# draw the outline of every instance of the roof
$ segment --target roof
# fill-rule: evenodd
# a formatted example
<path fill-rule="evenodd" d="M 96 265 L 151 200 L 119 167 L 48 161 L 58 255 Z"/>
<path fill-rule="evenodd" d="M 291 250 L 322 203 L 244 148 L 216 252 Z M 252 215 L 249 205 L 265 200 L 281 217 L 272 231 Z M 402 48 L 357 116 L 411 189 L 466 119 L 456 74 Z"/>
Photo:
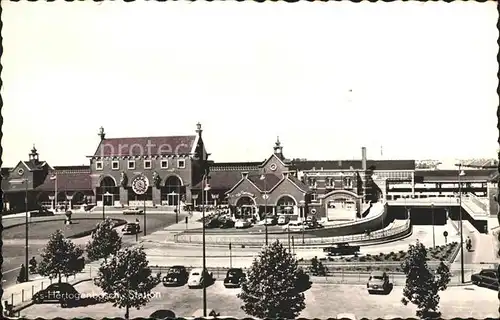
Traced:
<path fill-rule="evenodd" d="M 416 170 L 415 173 L 415 177 L 421 177 L 424 181 L 458 181 L 458 177 L 459 171 L 457 170 Z M 481 180 L 490 180 L 494 174 L 495 169 L 491 169 L 489 170 L 463 170 L 465 175 L 460 178 L 462 181 Z"/>
<path fill-rule="evenodd" d="M 209 180 L 210 187 L 213 189 L 218 189 L 227 190 L 231 188 L 242 179 L 242 173 L 239 171 L 214 171 L 209 174 L 210 177 Z M 193 185 L 193 189 L 201 189 L 201 182 L 200 182 L 194 186 Z"/>
<path fill-rule="evenodd" d="M 215 171 L 227 171 L 234 170 L 247 171 L 258 170 L 260 166 L 263 162 L 221 162 L 219 163 L 211 163 L 210 166 L 210 172 Z"/>
<path fill-rule="evenodd" d="M 54 166 L 54 170 L 58 173 L 60 172 L 77 171 L 83 171 L 91 173 L 90 172 L 90 166 L 86 165 L 81 165 L 79 166 Z"/>
<path fill-rule="evenodd" d="M 57 172 L 57 186 L 58 190 L 79 191 L 92 190 L 92 187 L 90 173 L 90 169 L 86 171 L 83 170 L 79 171 L 63 171 Z M 55 191 L 55 180 L 51 180 L 50 178 L 53 174 L 48 174 L 45 179 L 43 183 L 35 188 L 35 190 L 46 191 Z"/>
<path fill-rule="evenodd" d="M 460 160 L 459 163 L 464 167 L 486 168 L 494 168 L 498 166 L 498 159 L 486 159 L 482 158 L 484 159 L 476 159 Z"/>
<path fill-rule="evenodd" d="M 309 191 L 309 186 L 293 175 L 288 175 L 288 178 L 294 183 L 301 189 L 305 191 Z"/>
<path fill-rule="evenodd" d="M 46 163 L 47 162 L 43 162 L 27 161 L 22 161 L 30 171 L 42 170 Z"/>
<path fill-rule="evenodd" d="M 300 170 L 311 170 L 313 169 L 318 170 L 322 169 L 327 170 L 350 170 L 351 168 L 354 170 L 362 170 L 362 160 L 321 160 L 317 161 L 313 160 L 308 160 L 304 161 L 300 160 L 292 160 L 292 165 Z M 374 170 L 415 170 L 415 160 L 367 160 L 367 168 L 374 167 Z"/>
<path fill-rule="evenodd" d="M 270 173 L 266 173 L 264 176 L 266 178 L 261 180 L 262 174 L 257 174 L 257 173 L 250 175 L 249 173 L 248 178 L 256 187 L 263 191 L 268 191 L 270 190 L 278 184 L 282 179 L 274 174 Z"/>
<path fill-rule="evenodd" d="M 101 141 L 94 155 L 95 157 L 112 156 L 134 156 L 157 155 L 189 154 L 193 151 L 193 147 L 197 139 L 197 135 L 191 135 L 187 136 L 174 136 L 152 137 L 119 138 L 105 139 Z"/>

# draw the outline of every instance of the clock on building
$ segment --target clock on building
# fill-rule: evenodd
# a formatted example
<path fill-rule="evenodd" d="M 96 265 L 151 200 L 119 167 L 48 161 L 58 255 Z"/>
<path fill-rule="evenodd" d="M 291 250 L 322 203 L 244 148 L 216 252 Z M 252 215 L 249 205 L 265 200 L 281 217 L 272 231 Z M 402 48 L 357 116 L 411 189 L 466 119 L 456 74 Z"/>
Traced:
<path fill-rule="evenodd" d="M 22 176 L 24 173 L 24 169 L 20 168 L 19 168 L 17 172 L 19 176 Z"/>
<path fill-rule="evenodd" d="M 274 171 L 277 169 L 277 165 L 274 163 L 273 162 L 270 166 L 270 168 L 273 172 Z"/>
<path fill-rule="evenodd" d="M 132 189 L 136 194 L 141 195 L 146 193 L 148 189 L 149 185 L 149 180 L 143 175 L 139 175 L 132 181 L 131 185 Z"/>

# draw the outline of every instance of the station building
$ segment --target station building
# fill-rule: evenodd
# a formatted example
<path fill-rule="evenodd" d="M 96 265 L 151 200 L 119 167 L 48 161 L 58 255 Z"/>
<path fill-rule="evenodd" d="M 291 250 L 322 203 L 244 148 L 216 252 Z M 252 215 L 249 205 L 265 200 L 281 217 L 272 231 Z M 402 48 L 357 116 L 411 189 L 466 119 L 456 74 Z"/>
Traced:
<path fill-rule="evenodd" d="M 227 205 L 236 216 L 257 216 L 285 214 L 294 219 L 303 219 L 310 215 L 331 220 L 356 220 L 372 202 L 380 199 L 417 198 L 451 196 L 459 191 L 459 182 L 462 192 L 477 196 L 485 206 L 491 214 L 496 214 L 498 205 L 495 199 L 498 174 L 494 168 L 467 170 L 428 170 L 416 169 L 416 160 L 368 160 L 366 148 L 362 148 L 360 160 L 309 160 L 297 158 L 288 159 L 284 156 L 282 143 L 277 139 L 270 154 L 264 161 L 242 162 L 217 162 L 210 160 L 202 136 L 201 124 L 197 124 L 195 134 L 180 136 L 107 138 L 102 127 L 98 133 L 100 140 L 94 153 L 88 157 L 89 166 L 76 166 L 54 167 L 39 159 L 38 151 L 33 147 L 27 161 L 20 161 L 14 168 L 2 168 L 2 188 L 4 192 L 4 211 L 17 212 L 24 210 L 24 200 L 27 193 L 30 210 L 39 206 L 77 208 L 83 204 L 89 203 L 101 206 L 122 208 L 139 206 L 158 207 L 168 211 L 181 204 L 196 208 L 202 204 L 215 205 Z M 145 194 L 136 194 L 133 184 L 144 187 Z M 205 172 L 209 172 L 207 181 L 201 181 Z"/>

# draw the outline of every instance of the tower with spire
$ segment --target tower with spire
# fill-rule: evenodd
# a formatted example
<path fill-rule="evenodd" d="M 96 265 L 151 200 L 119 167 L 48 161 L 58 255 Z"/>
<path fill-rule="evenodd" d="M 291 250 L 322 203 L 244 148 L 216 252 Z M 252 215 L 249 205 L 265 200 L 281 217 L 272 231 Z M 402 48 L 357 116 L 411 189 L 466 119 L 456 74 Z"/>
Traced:
<path fill-rule="evenodd" d="M 33 143 L 33 148 L 32 148 L 30 153 L 29 156 L 29 161 L 35 164 L 38 164 L 39 162 L 39 155 L 36 148 L 34 144 Z"/>
<path fill-rule="evenodd" d="M 284 159 L 283 150 L 283 146 L 282 146 L 278 135 L 276 142 L 275 141 L 275 146 L 273 147 L 275 155 L 282 160 Z"/>

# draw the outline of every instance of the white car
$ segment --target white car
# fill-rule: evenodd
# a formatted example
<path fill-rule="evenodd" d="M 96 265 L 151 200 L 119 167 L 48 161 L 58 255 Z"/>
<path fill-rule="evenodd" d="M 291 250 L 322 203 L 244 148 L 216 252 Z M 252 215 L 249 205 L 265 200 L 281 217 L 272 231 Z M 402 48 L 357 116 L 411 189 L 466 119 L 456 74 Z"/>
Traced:
<path fill-rule="evenodd" d="M 201 287 L 205 286 L 210 285 L 213 280 L 213 276 L 209 273 L 207 269 L 203 270 L 203 268 L 195 268 L 191 270 L 191 271 L 188 278 L 188 287 L 191 288 Z"/>
<path fill-rule="evenodd" d="M 306 225 L 299 221 L 292 221 L 287 224 L 288 225 L 283 226 L 283 230 L 288 231 L 288 230 L 293 231 L 304 231 L 306 227 Z"/>
<path fill-rule="evenodd" d="M 235 228 L 239 229 L 251 227 L 251 225 L 252 225 L 250 221 L 239 219 L 241 220 L 236 221 L 235 226 Z"/>
<path fill-rule="evenodd" d="M 284 215 L 280 215 L 278 218 L 278 222 L 277 220 L 278 225 L 284 225 L 288 223 L 290 219 L 289 218 L 288 216 Z"/>

